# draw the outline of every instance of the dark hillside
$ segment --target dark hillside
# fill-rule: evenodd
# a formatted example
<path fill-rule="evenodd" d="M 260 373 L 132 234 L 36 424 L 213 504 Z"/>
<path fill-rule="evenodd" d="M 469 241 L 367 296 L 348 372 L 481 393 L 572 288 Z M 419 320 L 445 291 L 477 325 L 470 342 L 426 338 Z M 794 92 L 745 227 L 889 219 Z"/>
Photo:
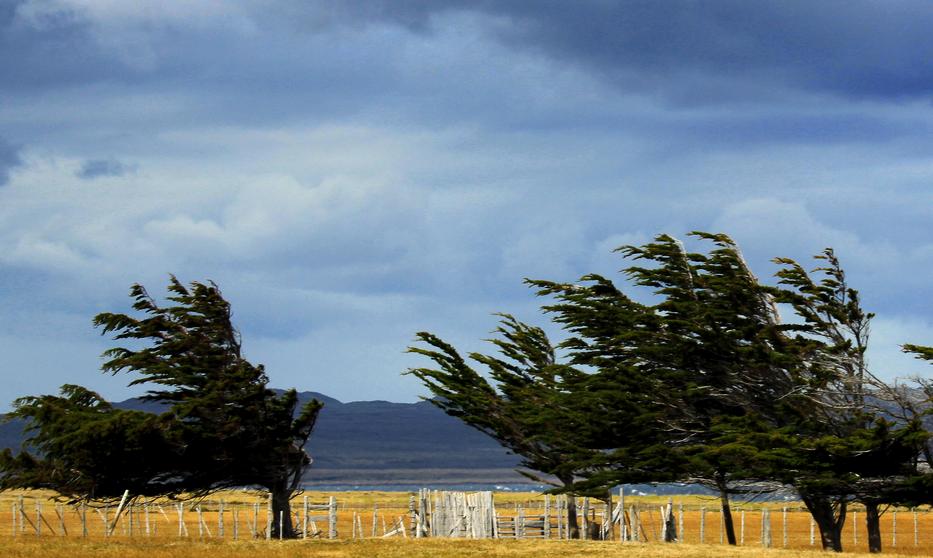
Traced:
<path fill-rule="evenodd" d="M 448 416 L 427 402 L 410 404 L 373 401 L 343 403 L 320 393 L 302 392 L 299 396 L 302 402 L 314 397 L 326 403 L 307 448 L 315 461 L 307 474 L 308 483 L 394 483 L 469 482 L 514 482 L 522 480 L 513 470 L 517 460 L 492 439 Z M 20 421 L 0 425 L 0 447 L 19 448 L 23 434 Z M 121 408 L 158 412 L 159 405 L 136 398 L 114 404 Z"/>

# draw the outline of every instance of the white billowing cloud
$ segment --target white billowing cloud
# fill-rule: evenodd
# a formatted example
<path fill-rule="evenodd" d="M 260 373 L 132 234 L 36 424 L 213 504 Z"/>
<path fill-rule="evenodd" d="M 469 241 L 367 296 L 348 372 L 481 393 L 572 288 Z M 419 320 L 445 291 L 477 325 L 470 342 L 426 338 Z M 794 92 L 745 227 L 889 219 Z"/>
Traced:
<path fill-rule="evenodd" d="M 779 238 L 785 249 L 814 255 L 826 246 L 832 246 L 840 250 L 855 252 L 865 252 L 859 239 L 853 232 L 835 229 L 818 222 L 801 202 L 790 202 L 775 198 L 750 198 L 726 206 L 714 224 L 716 230 L 730 231 L 731 235 L 750 244 L 770 244 Z"/>
<path fill-rule="evenodd" d="M 73 248 L 62 241 L 55 241 L 46 239 L 27 233 L 17 239 L 16 244 L 1 258 L 5 264 L 33 267 L 55 272 L 56 271 L 72 272 L 77 269 L 88 267 L 90 262 Z"/>
<path fill-rule="evenodd" d="M 727 231 L 743 246 L 757 246 L 756 251 L 761 251 L 762 247 L 773 247 L 775 257 L 791 257 L 800 261 L 807 267 L 810 256 L 821 253 L 824 248 L 831 247 L 842 262 L 844 267 L 858 267 L 865 275 L 875 270 L 893 270 L 904 255 L 900 247 L 885 238 L 875 239 L 862 238 L 852 229 L 847 230 L 833 227 L 818 221 L 802 202 L 787 202 L 775 198 L 752 198 L 727 205 L 713 224 L 716 231 Z"/>

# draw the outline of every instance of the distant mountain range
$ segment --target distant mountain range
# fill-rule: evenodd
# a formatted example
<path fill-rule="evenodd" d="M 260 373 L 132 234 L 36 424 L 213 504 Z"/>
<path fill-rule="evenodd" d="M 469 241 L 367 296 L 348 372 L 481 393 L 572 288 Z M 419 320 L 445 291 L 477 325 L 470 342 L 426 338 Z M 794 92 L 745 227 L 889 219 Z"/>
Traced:
<path fill-rule="evenodd" d="M 298 395 L 302 402 L 315 398 L 325 403 L 314 432 L 306 448 L 314 460 L 305 477 L 305 485 L 395 485 L 474 483 L 519 483 L 527 480 L 514 471 L 519 459 L 503 448 L 493 439 L 465 425 L 457 419 L 450 417 L 426 401 L 411 404 L 380 401 L 364 401 L 344 403 L 320 393 L 303 392 Z M 23 437 L 23 423 L 15 421 L 0 425 L 0 447 L 19 448 Z M 158 412 L 159 405 L 137 399 L 130 399 L 114 404 L 121 408 Z"/>

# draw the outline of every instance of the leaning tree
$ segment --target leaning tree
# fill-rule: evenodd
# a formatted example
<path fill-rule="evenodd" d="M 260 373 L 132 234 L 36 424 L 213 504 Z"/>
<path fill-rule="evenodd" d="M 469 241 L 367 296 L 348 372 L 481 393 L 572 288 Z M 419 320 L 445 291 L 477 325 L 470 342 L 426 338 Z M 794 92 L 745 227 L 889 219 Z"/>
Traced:
<path fill-rule="evenodd" d="M 419 331 L 417 338 L 421 345 L 410 347 L 409 351 L 429 358 L 437 367 L 410 368 L 407 373 L 419 378 L 434 395 L 430 402 L 448 414 L 496 439 L 500 444 L 521 458 L 521 475 L 562 488 L 572 485 L 579 470 L 581 446 L 578 440 L 586 426 L 576 421 L 580 414 L 569 409 L 574 403 L 570 394 L 576 391 L 572 386 L 583 379 L 584 374 L 572 367 L 559 362 L 553 346 L 542 329 L 522 323 L 510 315 L 502 314 L 497 336 L 489 341 L 498 349 L 499 357 L 475 352 L 468 355 L 470 360 L 485 367 L 492 381 L 481 374 L 451 345 L 431 333 Z M 578 537 L 575 506 L 572 498 L 568 502 L 568 524 L 572 538 Z M 548 476 L 558 480 L 555 484 Z"/>
<path fill-rule="evenodd" d="M 29 420 L 35 454 L 5 455 L 1 463 L 5 486 L 41 484 L 79 498 L 114 498 L 129 488 L 136 495 L 162 494 L 175 497 L 202 497 L 221 489 L 236 487 L 258 487 L 270 491 L 273 516 L 273 535 L 295 537 L 289 501 L 311 460 L 303 448 L 313 430 L 322 404 L 312 399 L 299 410 L 296 390 L 277 393 L 269 388 L 263 366 L 250 363 L 241 354 L 241 337 L 231 321 L 231 307 L 215 284 L 194 282 L 188 287 L 171 276 L 167 306 L 159 303 L 139 284 L 131 286 L 134 314 L 102 313 L 93 318 L 96 326 L 129 346 L 106 350 L 104 372 L 133 374 L 130 384 L 149 387 L 144 399 L 161 405 L 164 410 L 159 416 L 114 409 L 94 394 L 76 386 L 65 386 L 62 397 L 43 396 L 18 400 L 14 415 Z M 95 456 L 116 450 L 118 461 L 96 460 Z"/>
<path fill-rule="evenodd" d="M 722 234 L 692 233 L 715 246 L 707 253 L 688 252 L 680 241 L 664 234 L 644 246 L 625 246 L 617 249 L 634 263 L 623 270 L 631 287 L 651 290 L 649 304 L 636 303 L 633 296 L 607 278 L 593 274 L 582 277 L 581 283 L 529 282 L 557 301 L 544 307 L 572 335 L 564 344 L 571 362 L 593 371 L 590 381 L 605 386 L 599 395 L 605 403 L 590 406 L 610 410 L 594 414 L 592 421 L 620 424 L 600 441 L 605 459 L 603 471 L 591 474 L 589 481 L 611 485 L 639 479 L 643 481 L 685 480 L 704 483 L 720 491 L 725 529 L 730 544 L 736 544 L 728 494 L 747 491 L 747 481 L 767 479 L 771 463 L 750 443 L 751 436 L 779 421 L 775 411 L 794 387 L 790 360 L 784 357 L 785 338 L 781 333 L 779 318 L 769 294 L 749 269 L 733 240 Z M 624 393 L 628 404 L 621 407 L 610 402 Z"/>

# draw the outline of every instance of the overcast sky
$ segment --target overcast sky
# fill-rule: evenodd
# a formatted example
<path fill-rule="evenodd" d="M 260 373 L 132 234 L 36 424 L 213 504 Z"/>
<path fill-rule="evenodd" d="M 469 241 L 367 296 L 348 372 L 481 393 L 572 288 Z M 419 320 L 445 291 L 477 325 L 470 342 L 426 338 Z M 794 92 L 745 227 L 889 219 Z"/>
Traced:
<path fill-rule="evenodd" d="M 544 325 L 523 277 L 570 281 L 590 271 L 612 275 L 625 264 L 611 249 L 666 233 L 681 237 L 695 229 L 731 234 L 761 278 L 770 280 L 775 255 L 807 260 L 825 246 L 833 246 L 875 318 L 871 363 L 888 378 L 928 369 L 899 354 L 899 343 L 933 344 L 933 10 L 926 1 L 763 2 L 439 1 L 0 0 L 0 410 L 17 396 L 55 392 L 61 383 L 81 383 L 119 400 L 128 396 L 127 378 L 102 376 L 100 353 L 113 343 L 93 329 L 90 318 L 100 311 L 129 311 L 128 289 L 135 281 L 162 295 L 170 272 L 183 281 L 215 280 L 231 302 L 249 359 L 266 365 L 273 386 L 319 391 L 343 400 L 413 401 L 426 392 L 403 370 L 424 363 L 404 352 L 419 330 L 432 331 L 466 350 L 481 349 L 499 310 Z"/>

